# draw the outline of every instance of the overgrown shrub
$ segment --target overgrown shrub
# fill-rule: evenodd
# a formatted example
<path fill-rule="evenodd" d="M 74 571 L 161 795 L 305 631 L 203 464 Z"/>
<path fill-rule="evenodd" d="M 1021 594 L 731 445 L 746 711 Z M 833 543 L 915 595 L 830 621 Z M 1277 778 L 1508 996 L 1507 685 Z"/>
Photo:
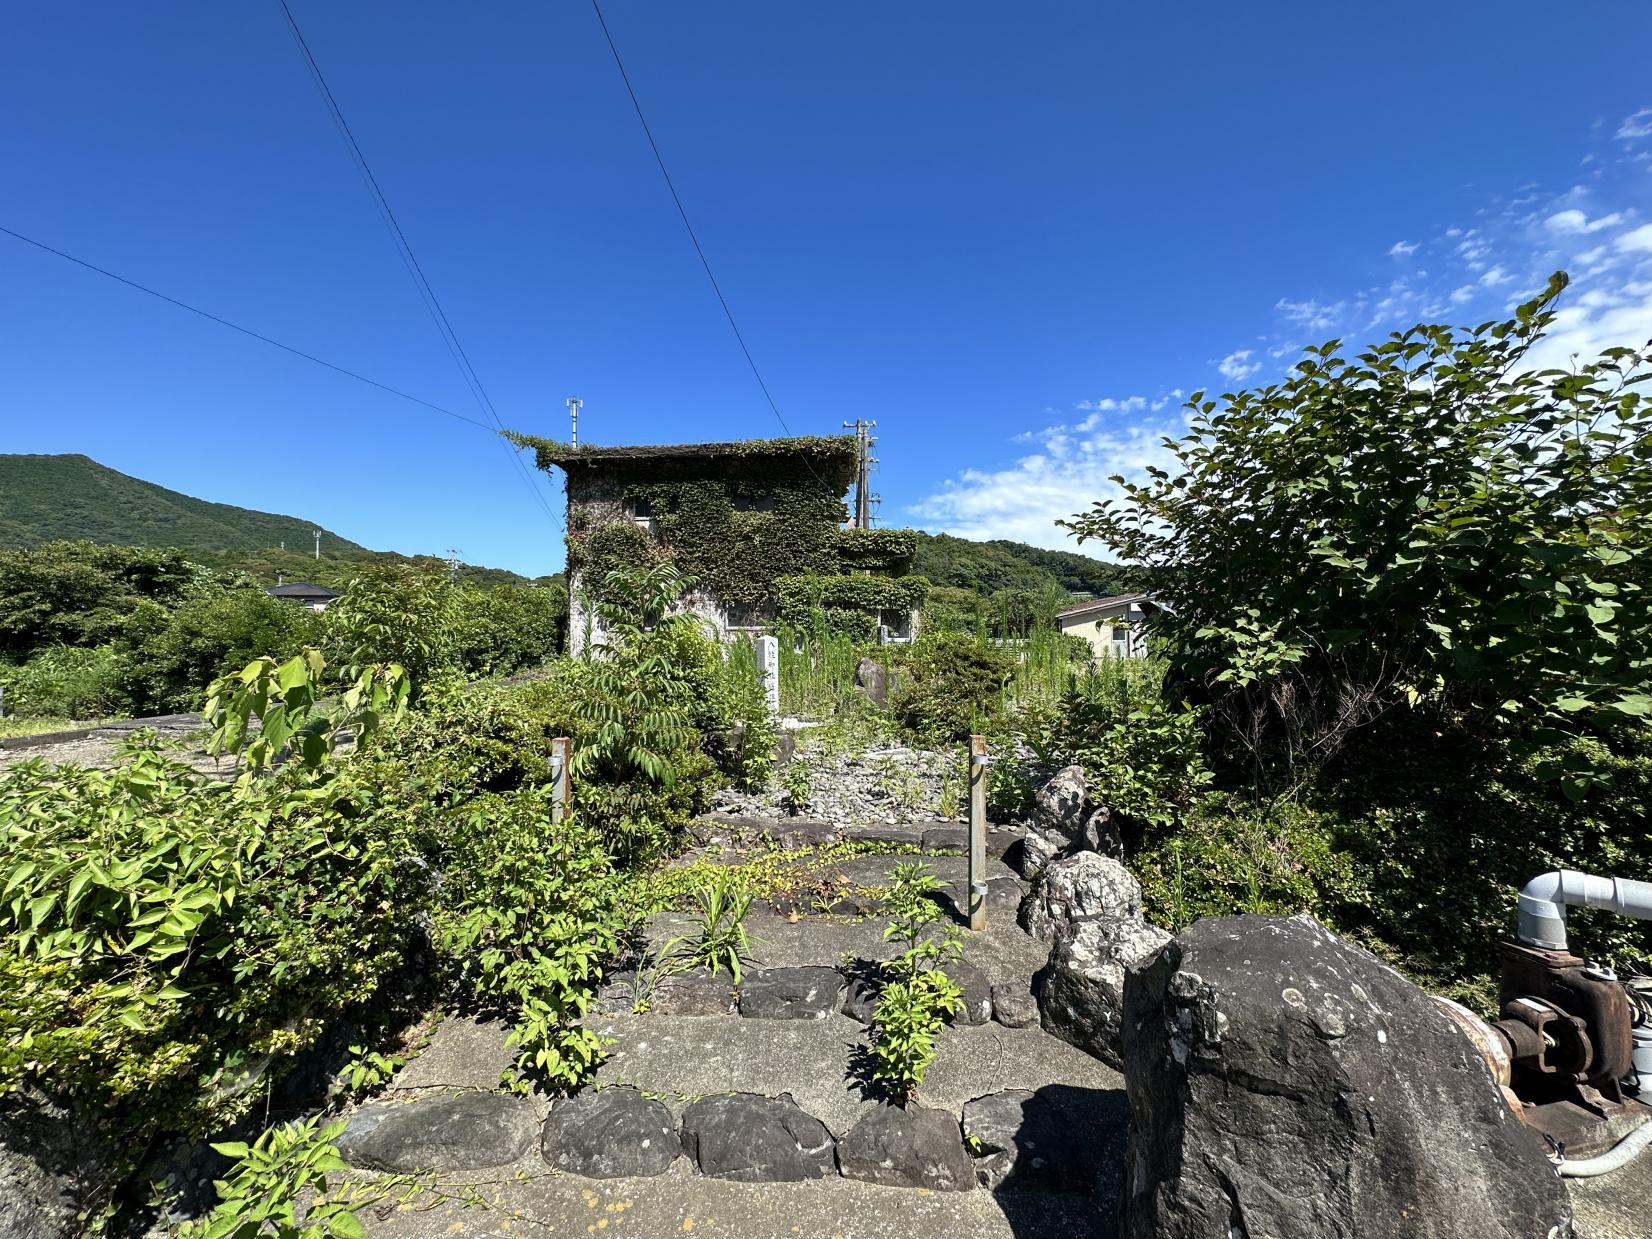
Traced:
<path fill-rule="evenodd" d="M 261 655 L 284 660 L 320 640 L 321 616 L 246 583 L 232 588 L 195 588 L 170 607 L 149 600 L 136 607 L 122 635 L 121 644 L 127 665 L 125 687 L 135 713 L 157 713 L 200 708 L 202 686 L 229 670 L 238 669 Z"/>
<path fill-rule="evenodd" d="M 4 688 L 7 714 L 59 717 L 85 720 L 123 716 L 131 704 L 126 688 L 129 678 L 129 665 L 114 644 L 82 648 L 55 646 L 39 650 L 22 666 L 0 666 L 0 683 Z"/>
<path fill-rule="evenodd" d="M 952 632 L 925 634 L 904 650 L 902 663 L 912 677 L 893 703 L 895 716 L 902 725 L 923 738 L 960 739 L 978 729 L 982 721 L 1001 711 L 1003 690 L 1013 674 L 1013 660 L 1002 649 L 970 635 Z"/>
<path fill-rule="evenodd" d="M 502 1014 L 511 1022 L 510 1041 L 521 1048 L 514 1071 L 505 1081 L 523 1090 L 535 1084 L 563 1089 L 581 1082 L 601 1057 L 598 1034 L 577 1024 L 593 1002 L 602 962 L 617 947 L 619 926 L 612 867 L 598 832 L 575 816 L 552 822 L 552 788 L 526 787 L 508 793 L 482 795 L 446 815 L 435 854 L 444 878 L 434 922 L 434 939 L 462 994 L 482 1009 Z"/>
<path fill-rule="evenodd" d="M 177 551 L 60 541 L 25 550 L 0 550 L 0 657 L 24 661 L 40 648 L 58 645 L 93 647 L 113 641 L 121 634 L 133 609 L 144 600 L 170 606 L 203 581 L 216 579 Z"/>
<path fill-rule="evenodd" d="M 313 1041 L 339 1011 L 370 996 L 407 947 L 426 886 L 422 871 L 405 863 L 415 849 L 411 816 L 384 802 L 377 789 L 348 773 L 315 783 L 297 778 L 254 781 L 226 789 L 151 751 L 139 751 L 116 769 L 99 771 L 26 763 L 0 776 L 0 835 L 5 841 L 0 903 L 0 1089 L 13 1088 L 26 1077 L 102 1115 L 137 1153 L 156 1130 L 203 1131 L 255 1105 L 260 1079 Z"/>
<path fill-rule="evenodd" d="M 1043 777 L 1074 763 L 1086 769 L 1094 800 L 1138 824 L 1163 827 L 1176 821 L 1212 779 L 1203 759 L 1204 734 L 1198 713 L 1183 704 L 1167 701 L 1161 689 L 1164 666 L 1142 659 L 1105 659 L 1089 674 L 1077 680 L 1052 708 L 1030 707 L 1021 718 L 1020 735 L 1033 752 L 1035 769 Z"/>

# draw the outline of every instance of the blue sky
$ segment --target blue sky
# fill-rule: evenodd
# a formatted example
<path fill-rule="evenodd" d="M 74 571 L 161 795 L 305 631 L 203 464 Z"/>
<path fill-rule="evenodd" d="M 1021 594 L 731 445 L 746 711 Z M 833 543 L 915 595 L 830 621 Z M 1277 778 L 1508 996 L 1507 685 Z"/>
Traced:
<path fill-rule="evenodd" d="M 604 9 L 683 198 L 764 375 L 794 433 L 828 433 L 856 414 L 878 419 L 882 522 L 1067 545 L 1053 524 L 1153 458 L 1155 437 L 1177 426 L 1176 392 L 1266 381 L 1288 366 L 1294 347 L 1334 335 L 1371 339 L 1421 317 L 1481 322 L 1563 265 L 1576 277 L 1553 357 L 1652 337 L 1652 9 L 1641 3 L 1384 6 L 1379 22 L 1355 6 L 647 3 L 609 0 Z M 582 438 L 611 443 L 750 437 L 781 433 L 720 312 L 665 190 L 588 4 L 289 3 L 495 406 L 510 427 L 563 436 L 566 395 L 583 397 Z M 0 56 L 0 224 L 472 418 L 483 419 L 423 307 L 271 2 L 32 6 L 10 14 Z M 241 337 L 0 235 L 0 451 L 84 452 L 116 468 L 203 497 L 306 516 L 368 545 L 413 553 L 460 547 L 467 560 L 537 573 L 561 566 L 560 535 L 490 435 Z M 534 482 L 559 513 L 550 479 Z"/>

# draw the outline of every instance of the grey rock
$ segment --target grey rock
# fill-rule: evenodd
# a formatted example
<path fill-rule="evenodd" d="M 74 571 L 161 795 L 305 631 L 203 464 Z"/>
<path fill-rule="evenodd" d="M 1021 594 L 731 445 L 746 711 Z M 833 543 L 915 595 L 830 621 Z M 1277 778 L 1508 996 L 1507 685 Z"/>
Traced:
<path fill-rule="evenodd" d="M 1031 981 L 1044 1030 L 1115 1068 L 1120 1064 L 1119 1039 L 1125 1001 L 1125 970 L 1171 941 L 1167 932 L 1142 920 L 1096 917 L 1068 924 L 1049 954 L 1049 960 Z"/>
<path fill-rule="evenodd" d="M 683 1149 L 667 1106 L 623 1086 L 588 1091 L 555 1103 L 540 1135 L 543 1160 L 559 1170 L 600 1179 L 663 1174 Z"/>
<path fill-rule="evenodd" d="M 1095 1142 L 1087 1139 L 1054 1097 L 1027 1090 L 1009 1090 L 977 1098 L 964 1105 L 962 1123 L 965 1147 L 972 1157 L 978 1182 L 988 1189 L 1090 1191 L 1098 1169 Z"/>
<path fill-rule="evenodd" d="M 817 1179 L 834 1173 L 834 1140 L 825 1125 L 799 1108 L 788 1094 L 775 1099 L 745 1092 L 704 1098 L 684 1110 L 681 1137 L 682 1147 L 704 1175 L 746 1182 L 784 1182 Z"/>
<path fill-rule="evenodd" d="M 1571 1237 L 1574 1222 L 1566 1188 L 1546 1159 L 1539 1138 L 1511 1114 L 1482 1059 L 1429 997 L 1366 952 L 1336 937 L 1309 917 L 1240 917 L 1204 919 L 1127 973 L 1124 1075 L 1132 1111 L 1121 1233 L 1127 1239 L 1228 1239 L 1231 1234 L 1377 1239 L 1522 1239 Z"/>
<path fill-rule="evenodd" d="M 637 995 L 637 973 L 633 970 L 626 970 L 612 974 L 605 979 L 598 991 L 598 1004 L 604 1009 L 616 1011 L 629 1011 L 633 1008 Z"/>
<path fill-rule="evenodd" d="M 1171 937 L 1166 931 L 1134 918 L 1093 918 L 1068 924 L 1054 945 L 1048 963 L 1033 979 L 1043 1029 L 1117 1068 L 1121 1062 L 1120 1034 L 1123 1011 L 1125 974 L 1129 967 L 1160 949 Z"/>
<path fill-rule="evenodd" d="M 1082 767 L 1073 764 L 1057 772 L 1036 792 L 1029 827 L 1055 843 L 1060 851 L 1089 850 L 1116 858 L 1123 858 L 1122 842 L 1110 808 L 1096 805 L 1090 797 L 1089 781 Z"/>
<path fill-rule="evenodd" d="M 876 965 L 866 965 L 864 961 L 859 961 L 864 965 L 848 977 L 841 1013 L 864 1024 L 871 1023 L 881 985 L 881 979 L 876 970 Z"/>
<path fill-rule="evenodd" d="M 1017 845 L 1006 851 L 1005 859 L 1025 880 L 1035 881 L 1054 860 L 1064 853 L 1065 841 L 1029 827 L 1023 833 Z"/>
<path fill-rule="evenodd" d="M 1080 852 L 1055 861 L 1044 870 L 1020 906 L 1020 923 L 1032 936 L 1053 943 L 1067 925 L 1078 920 L 1097 917 L 1124 919 L 1139 917 L 1143 908 L 1140 884 L 1119 861 L 1091 852 Z"/>
<path fill-rule="evenodd" d="M 885 827 L 854 827 L 846 829 L 842 834 L 845 838 L 858 843 L 875 846 L 921 847 L 926 832 L 915 829 L 883 826 Z"/>
<path fill-rule="evenodd" d="M 839 1168 L 844 1177 L 885 1185 L 945 1191 L 969 1190 L 975 1186 L 974 1168 L 963 1146 L 958 1120 L 948 1112 L 915 1106 L 879 1106 L 871 1110 L 838 1143 Z"/>
<path fill-rule="evenodd" d="M 81 1218 L 102 1204 L 111 1189 L 116 1152 L 95 1127 L 65 1104 L 26 1083 L 0 1098 L 0 1235 L 7 1239 L 65 1239 L 82 1234 Z"/>
<path fill-rule="evenodd" d="M 961 1025 L 975 1025 L 990 1022 L 992 1018 L 992 984 L 980 968 L 967 960 L 959 959 L 945 963 L 942 970 L 963 992 L 963 1007 L 948 1019 L 950 1023 Z"/>
<path fill-rule="evenodd" d="M 737 1008 L 734 983 L 728 975 L 698 971 L 689 973 L 674 973 L 660 977 L 647 997 L 650 1012 L 663 1015 L 689 1016 L 724 1015 L 733 1013 Z"/>
<path fill-rule="evenodd" d="M 532 1100 L 509 1095 L 477 1092 L 452 1097 L 430 1096 L 404 1104 L 378 1103 L 356 1110 L 338 1143 L 341 1155 L 355 1167 L 395 1172 L 471 1170 L 496 1167 L 514 1162 L 530 1149 L 539 1122 Z"/>
<path fill-rule="evenodd" d="M 862 657 L 857 665 L 855 676 L 855 685 L 876 705 L 881 708 L 888 706 L 889 696 L 888 674 L 884 665 L 868 657 Z"/>
<path fill-rule="evenodd" d="M 927 853 L 946 854 L 965 854 L 968 848 L 968 832 L 965 826 L 942 826 L 928 829 L 922 832 L 921 841 L 922 850 Z"/>
<path fill-rule="evenodd" d="M 836 969 L 822 966 L 806 966 L 760 970 L 748 974 L 739 988 L 739 1014 L 748 1018 L 785 1019 L 823 1019 L 834 1010 L 844 979 Z"/>
<path fill-rule="evenodd" d="M 1027 1027 L 1039 1022 L 1039 1011 L 1037 1003 L 1028 987 L 1021 984 L 997 984 L 992 986 L 991 994 L 993 1018 L 1003 1026 L 1011 1028 Z"/>

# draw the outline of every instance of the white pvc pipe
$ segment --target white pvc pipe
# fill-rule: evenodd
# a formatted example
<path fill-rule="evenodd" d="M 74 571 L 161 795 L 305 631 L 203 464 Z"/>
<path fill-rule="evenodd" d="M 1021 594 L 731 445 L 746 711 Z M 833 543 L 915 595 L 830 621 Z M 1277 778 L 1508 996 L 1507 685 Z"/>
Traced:
<path fill-rule="evenodd" d="M 1652 1144 L 1652 1121 L 1647 1121 L 1622 1138 L 1609 1152 L 1593 1158 L 1577 1160 L 1561 1160 L 1557 1165 L 1558 1173 L 1564 1178 L 1582 1178 L 1599 1176 L 1621 1168 Z"/>
<path fill-rule="evenodd" d="M 1521 890 L 1518 900 L 1518 940 L 1525 945 L 1564 951 L 1568 945 L 1565 910 L 1567 906 L 1597 908 L 1640 919 L 1652 919 L 1652 883 L 1627 879 L 1601 877 L 1571 870 L 1555 870 L 1536 876 Z"/>

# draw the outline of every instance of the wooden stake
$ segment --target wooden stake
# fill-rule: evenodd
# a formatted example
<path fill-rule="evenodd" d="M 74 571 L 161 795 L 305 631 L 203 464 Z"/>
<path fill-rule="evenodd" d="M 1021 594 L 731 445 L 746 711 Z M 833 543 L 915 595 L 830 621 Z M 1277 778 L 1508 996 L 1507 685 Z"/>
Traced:
<path fill-rule="evenodd" d="M 968 904 L 969 928 L 974 932 L 984 931 L 987 926 L 986 903 L 986 767 L 987 742 L 984 736 L 972 735 L 969 740 L 968 757 L 969 817 L 968 864 Z"/>
<path fill-rule="evenodd" d="M 559 822 L 567 817 L 571 794 L 571 737 L 557 737 L 552 739 L 551 758 L 553 781 L 552 822 Z"/>

